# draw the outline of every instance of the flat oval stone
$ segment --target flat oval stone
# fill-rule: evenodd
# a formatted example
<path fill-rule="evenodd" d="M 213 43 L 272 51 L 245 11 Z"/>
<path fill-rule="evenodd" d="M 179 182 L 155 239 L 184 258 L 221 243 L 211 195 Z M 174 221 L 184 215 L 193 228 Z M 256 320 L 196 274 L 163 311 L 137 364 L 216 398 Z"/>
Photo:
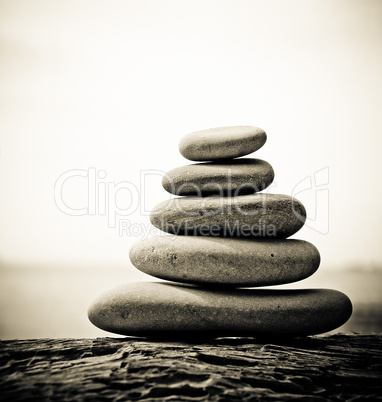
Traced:
<path fill-rule="evenodd" d="M 179 152 L 186 158 L 193 161 L 212 161 L 216 160 L 234 158 L 250 154 L 263 146 L 266 141 L 266 133 L 260 128 L 248 126 L 233 126 L 229 127 L 222 127 L 203 130 L 190 133 L 182 138 L 179 144 Z"/>
<path fill-rule="evenodd" d="M 217 194 L 221 196 L 232 195 L 255 193 L 263 190 L 271 184 L 274 178 L 274 172 L 272 167 L 268 162 L 258 159 L 243 158 L 239 159 L 188 165 L 176 168 L 171 170 L 163 177 L 162 184 L 166 191 L 172 194 L 188 196 L 192 195 L 197 196 L 203 196 Z"/>
<path fill-rule="evenodd" d="M 258 289 L 214 290 L 170 283 L 153 283 L 146 282 L 123 285 L 100 296 L 89 308 L 88 315 L 91 322 L 96 326 L 107 331 L 124 335 L 153 337 L 158 336 L 166 337 L 209 336 L 296 336 L 317 334 L 333 330 L 346 322 L 351 315 L 352 306 L 348 297 L 339 291 L 326 289 L 282 290 Z"/>
<path fill-rule="evenodd" d="M 179 282 L 205 285 L 221 285 L 235 287 L 244 287 L 274 285 L 289 283 L 301 280 L 311 275 L 318 269 L 320 262 L 320 255 L 315 246 L 308 242 L 301 240 L 263 240 L 218 238 L 191 236 L 177 236 L 169 235 L 149 238 L 134 244 L 130 249 L 130 259 L 134 266 L 143 272 L 161 279 Z"/>
<path fill-rule="evenodd" d="M 237 237 L 259 237 L 286 238 L 297 232 L 303 225 L 306 219 L 306 212 L 304 206 L 296 199 L 287 195 L 273 194 L 264 194 L 260 194 L 232 197 L 193 197 L 173 198 L 157 205 L 151 212 L 150 219 L 152 224 L 161 230 L 172 234 L 183 235 Z"/>

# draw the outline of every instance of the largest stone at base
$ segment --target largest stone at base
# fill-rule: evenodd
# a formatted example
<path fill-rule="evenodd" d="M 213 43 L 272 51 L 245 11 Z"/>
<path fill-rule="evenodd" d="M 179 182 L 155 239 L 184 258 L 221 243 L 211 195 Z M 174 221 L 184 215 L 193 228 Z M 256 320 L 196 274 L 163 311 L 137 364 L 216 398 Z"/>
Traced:
<path fill-rule="evenodd" d="M 150 282 L 140 282 L 121 286 L 102 295 L 90 306 L 88 314 L 91 322 L 101 329 L 123 335 L 173 337 L 181 338 L 194 335 L 219 337 L 224 336 L 299 336 L 323 333 L 339 327 L 349 319 L 353 308 L 348 297 L 339 291 L 327 289 L 279 290 L 262 289 L 214 290 L 170 283 Z"/>

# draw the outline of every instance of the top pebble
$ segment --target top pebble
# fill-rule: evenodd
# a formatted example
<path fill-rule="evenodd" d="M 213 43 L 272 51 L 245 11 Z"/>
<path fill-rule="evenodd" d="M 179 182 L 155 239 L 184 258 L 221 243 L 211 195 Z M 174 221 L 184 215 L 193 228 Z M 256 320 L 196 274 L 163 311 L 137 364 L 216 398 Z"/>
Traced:
<path fill-rule="evenodd" d="M 179 144 L 179 152 L 187 159 L 193 161 L 214 161 L 224 159 L 236 158 L 247 155 L 261 148 L 266 143 L 266 132 L 260 128 L 248 126 L 234 126 L 230 127 L 224 127 L 214 128 L 193 132 L 183 137 Z"/>

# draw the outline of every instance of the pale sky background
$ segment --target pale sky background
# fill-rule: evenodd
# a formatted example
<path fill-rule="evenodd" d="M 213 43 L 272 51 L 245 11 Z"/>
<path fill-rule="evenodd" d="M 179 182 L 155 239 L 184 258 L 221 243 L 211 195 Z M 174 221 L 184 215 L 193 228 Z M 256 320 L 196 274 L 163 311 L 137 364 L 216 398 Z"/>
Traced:
<path fill-rule="evenodd" d="M 379 265 L 382 261 L 381 245 L 382 221 L 380 174 L 381 170 L 382 96 L 382 2 L 378 1 L 112 1 L 2 1 L 0 5 L 1 62 L 0 177 L 0 256 L 4 262 L 79 264 L 122 264 L 127 261 L 128 247 L 141 236 L 119 236 L 118 219 L 127 219 L 136 229 L 149 230 L 149 217 L 139 211 L 144 201 L 146 211 L 169 196 L 160 185 L 160 176 L 147 176 L 145 192 L 140 185 L 140 172 L 145 169 L 163 171 L 188 163 L 178 152 L 178 141 L 190 131 L 226 125 L 256 125 L 268 133 L 268 143 L 254 155 L 271 162 L 276 173 L 274 192 L 291 194 L 298 183 L 318 171 L 329 172 L 329 182 L 315 200 L 315 188 L 296 195 L 306 205 L 311 222 L 293 237 L 303 238 L 317 245 L 325 262 L 330 266 Z M 109 183 L 129 182 L 141 191 L 138 209 L 127 217 L 116 217 L 117 228 L 108 228 L 108 218 L 101 215 L 67 216 L 54 203 L 54 184 L 61 174 L 71 169 L 106 171 L 106 178 L 97 182 Z M 67 181 L 63 189 L 64 201 L 73 208 L 81 208 L 87 205 L 87 180 L 77 177 Z M 128 208 L 132 195 L 123 189 L 115 195 L 120 208 Z"/>
<path fill-rule="evenodd" d="M 161 186 L 161 174 L 175 167 L 190 163 L 177 152 L 180 138 L 191 131 L 229 125 L 253 125 L 263 128 L 269 136 L 266 145 L 252 156 L 267 160 L 274 168 L 276 176 L 270 193 L 296 194 L 308 211 L 308 223 L 294 236 L 316 244 L 322 256 L 320 272 L 331 269 L 377 268 L 382 266 L 381 150 L 382 138 L 382 4 L 380 0 L 244 1 L 176 1 L 0 0 L 0 258 L 4 266 L 41 266 L 55 268 L 127 267 L 126 280 L 134 273 L 128 258 L 129 247 L 149 230 L 155 235 L 146 211 L 169 196 Z M 90 215 L 71 216 L 61 211 L 55 203 L 55 182 L 70 170 L 101 174 L 92 181 L 102 193 L 90 200 Z M 67 179 L 62 189 L 63 201 L 72 208 L 87 208 L 87 180 L 83 176 Z M 128 216 L 115 216 L 116 228 L 109 227 L 114 214 L 102 213 L 105 187 L 111 199 L 108 209 L 114 212 L 114 197 L 120 209 L 131 208 Z M 127 225 L 132 234 L 119 233 L 119 224 Z M 128 188 L 113 194 L 118 183 Z M 308 188 L 315 176 L 318 187 Z"/>

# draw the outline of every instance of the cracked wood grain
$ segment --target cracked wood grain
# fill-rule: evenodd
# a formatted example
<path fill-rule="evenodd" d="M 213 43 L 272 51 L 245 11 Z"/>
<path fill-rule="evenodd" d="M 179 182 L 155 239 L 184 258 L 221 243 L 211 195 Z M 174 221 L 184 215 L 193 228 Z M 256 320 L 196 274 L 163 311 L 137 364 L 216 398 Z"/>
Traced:
<path fill-rule="evenodd" d="M 224 338 L 208 341 L 197 340 L 193 342 L 151 341 L 134 338 L 62 339 L 49 339 L 2 341 L 0 345 L 0 393 L 2 401 L 58 400 L 63 401 L 198 401 L 202 400 L 215 401 L 382 401 L 382 335 L 337 335 L 273 341 L 258 340 L 251 338 Z"/>

